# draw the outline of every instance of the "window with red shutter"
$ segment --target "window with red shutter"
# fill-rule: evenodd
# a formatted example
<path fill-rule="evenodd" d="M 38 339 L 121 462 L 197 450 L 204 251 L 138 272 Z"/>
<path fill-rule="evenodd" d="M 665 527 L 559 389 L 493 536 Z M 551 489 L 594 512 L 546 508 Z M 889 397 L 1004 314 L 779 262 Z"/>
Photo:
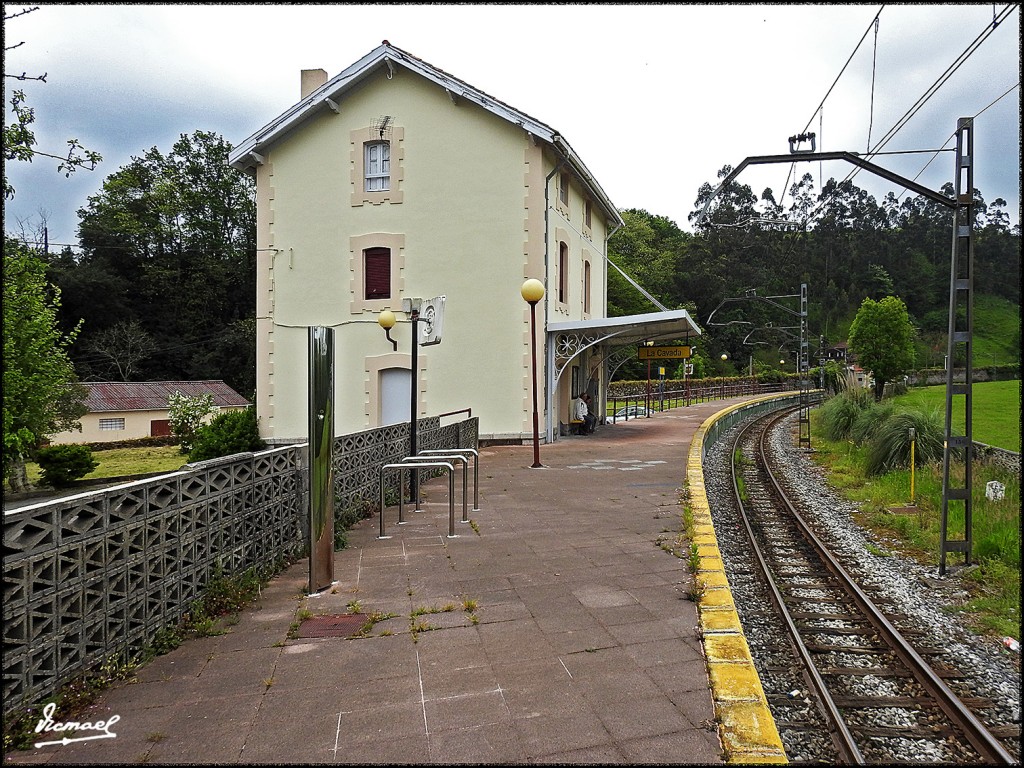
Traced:
<path fill-rule="evenodd" d="M 364 250 L 365 300 L 391 298 L 391 250 L 386 248 L 373 248 Z"/>

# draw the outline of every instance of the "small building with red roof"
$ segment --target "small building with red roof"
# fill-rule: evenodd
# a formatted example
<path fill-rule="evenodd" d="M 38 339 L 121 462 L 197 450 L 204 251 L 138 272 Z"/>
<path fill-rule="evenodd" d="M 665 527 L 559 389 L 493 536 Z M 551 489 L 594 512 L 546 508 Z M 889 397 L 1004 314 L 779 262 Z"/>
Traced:
<path fill-rule="evenodd" d="M 149 437 L 170 436 L 169 411 L 169 397 L 176 392 L 192 397 L 210 394 L 217 411 L 246 409 L 251 404 L 222 380 L 201 380 L 194 381 L 120 382 L 81 382 L 88 392 L 84 402 L 88 411 L 81 419 L 81 430 L 60 432 L 49 437 L 50 444 L 112 442 Z"/>

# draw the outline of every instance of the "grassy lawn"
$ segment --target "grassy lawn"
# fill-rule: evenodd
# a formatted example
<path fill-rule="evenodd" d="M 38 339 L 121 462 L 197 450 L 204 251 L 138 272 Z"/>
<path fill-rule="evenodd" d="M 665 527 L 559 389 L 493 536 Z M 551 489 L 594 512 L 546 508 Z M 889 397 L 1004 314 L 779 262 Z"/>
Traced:
<path fill-rule="evenodd" d="M 82 479 L 98 479 L 130 475 L 178 471 L 187 461 L 187 456 L 181 454 L 178 445 L 134 448 L 124 448 L 99 451 L 93 451 L 93 458 L 100 465 L 93 471 Z M 27 468 L 29 481 L 36 485 L 40 482 L 40 469 L 34 462 L 27 462 Z"/>
<path fill-rule="evenodd" d="M 976 463 L 972 473 L 973 565 L 963 570 L 963 554 L 946 553 L 947 575 L 956 579 L 971 595 L 963 604 L 949 607 L 949 611 L 963 613 L 978 631 L 999 636 L 1021 637 L 1020 593 L 1021 589 L 1020 475 L 994 466 Z M 915 468 L 913 502 L 911 506 L 909 468 L 867 478 L 863 470 L 866 449 L 849 441 L 830 442 L 818 430 L 820 411 L 812 411 L 812 440 L 814 460 L 829 471 L 829 482 L 846 498 L 860 505 L 857 522 L 903 554 L 937 570 L 941 532 L 942 498 L 942 463 Z M 954 501 L 949 504 L 947 538 L 960 539 L 964 534 L 963 503 Z M 986 483 L 994 479 L 1006 486 L 1003 500 L 988 500 L 985 495 Z M 952 486 L 963 487 L 963 467 L 952 467 Z M 1014 398 L 1012 411 L 1007 404 L 1003 413 L 1019 423 L 1019 403 Z M 888 551 L 871 549 L 876 556 L 888 556 Z M 974 416 L 978 417 L 979 398 L 976 393 Z M 992 385 L 987 383 L 974 388 L 976 392 Z M 979 436 L 975 427 L 975 440 L 990 442 Z"/>
<path fill-rule="evenodd" d="M 1021 450 L 1020 404 L 1021 396 L 1021 381 L 975 382 L 972 387 L 972 425 L 973 439 L 978 442 L 1016 452 Z M 939 385 L 912 389 L 905 395 L 894 398 L 895 402 L 927 410 L 936 410 L 945 419 L 945 385 Z M 953 404 L 953 428 L 957 434 L 962 434 L 964 428 L 963 411 L 963 396 L 957 396 Z"/>

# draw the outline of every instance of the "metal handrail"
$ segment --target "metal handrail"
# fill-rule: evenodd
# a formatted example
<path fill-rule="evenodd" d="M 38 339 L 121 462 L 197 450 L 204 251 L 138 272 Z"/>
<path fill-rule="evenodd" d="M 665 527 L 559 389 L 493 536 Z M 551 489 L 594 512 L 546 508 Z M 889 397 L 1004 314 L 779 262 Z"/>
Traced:
<path fill-rule="evenodd" d="M 449 473 L 449 538 L 457 536 L 454 532 L 454 465 L 448 462 L 435 461 L 433 462 L 423 462 L 417 466 L 429 466 L 446 469 Z M 405 470 L 410 468 L 410 464 L 406 463 L 384 464 L 380 469 L 380 532 L 378 538 L 382 539 L 391 538 L 385 534 L 385 508 L 384 485 L 385 469 L 396 469 Z M 398 524 L 404 524 L 404 472 L 400 475 L 399 488 L 399 519 Z"/>

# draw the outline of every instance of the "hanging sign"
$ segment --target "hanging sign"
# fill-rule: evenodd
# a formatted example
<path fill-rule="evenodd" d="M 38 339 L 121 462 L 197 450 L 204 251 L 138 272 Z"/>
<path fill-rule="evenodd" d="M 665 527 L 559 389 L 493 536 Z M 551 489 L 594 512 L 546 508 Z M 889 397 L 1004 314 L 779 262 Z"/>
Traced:
<path fill-rule="evenodd" d="M 681 359 L 691 358 L 691 346 L 638 346 L 639 360 Z"/>

